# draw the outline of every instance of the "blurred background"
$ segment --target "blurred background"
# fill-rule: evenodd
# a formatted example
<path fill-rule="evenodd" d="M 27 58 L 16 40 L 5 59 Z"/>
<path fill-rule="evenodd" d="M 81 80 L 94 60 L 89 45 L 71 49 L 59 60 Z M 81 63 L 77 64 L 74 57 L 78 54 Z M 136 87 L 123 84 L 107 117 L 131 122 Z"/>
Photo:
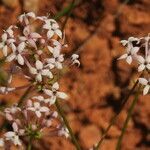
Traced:
<path fill-rule="evenodd" d="M 148 35 L 150 31 L 150 0 L 79 0 L 77 4 L 69 18 L 65 27 L 66 41 L 69 47 L 65 52 L 68 56 L 73 53 L 78 53 L 80 56 L 81 65 L 79 68 L 73 67 L 65 73 L 60 82 L 63 90 L 68 93 L 70 97 L 69 101 L 63 106 L 66 114 L 71 126 L 81 145 L 83 150 L 89 149 L 97 142 L 98 142 L 102 134 L 109 124 L 111 119 L 119 109 L 122 100 L 132 86 L 137 77 L 135 65 L 129 66 L 125 61 L 117 61 L 117 58 L 124 52 L 124 48 L 120 45 L 120 40 L 125 39 L 131 36 L 140 37 Z M 17 17 L 24 12 L 28 12 L 32 11 L 39 15 L 45 15 L 49 13 L 52 17 L 71 3 L 71 0 L 0 0 L 0 33 L 9 26 L 16 23 Z M 128 126 L 122 145 L 122 150 L 150 150 L 150 95 L 140 97 Z M 127 115 L 127 111 L 134 96 L 131 96 L 125 107 L 120 114 L 115 124 L 110 130 L 101 146 L 101 150 L 115 150 L 115 146 L 123 124 Z M 72 143 L 68 139 L 57 137 L 43 137 L 39 142 L 34 144 L 34 149 L 43 150 L 73 150 L 75 149 Z M 24 91 L 18 91 L 7 96 L 0 95 L 0 101 L 1 105 L 14 103 Z M 25 82 L 21 76 L 16 76 L 13 85 L 16 86 L 24 85 Z M 66 17 L 62 17 L 58 20 L 63 27 L 63 22 Z M 4 120 L 1 116 L 0 126 Z"/>

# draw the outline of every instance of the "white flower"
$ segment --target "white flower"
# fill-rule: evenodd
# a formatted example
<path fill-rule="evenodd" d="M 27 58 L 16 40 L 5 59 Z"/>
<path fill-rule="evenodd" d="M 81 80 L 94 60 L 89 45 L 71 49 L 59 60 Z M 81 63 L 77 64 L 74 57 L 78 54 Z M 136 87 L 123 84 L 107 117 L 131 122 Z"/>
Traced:
<path fill-rule="evenodd" d="M 59 26 L 57 22 L 53 19 L 48 19 L 46 20 L 45 21 L 45 25 L 44 23 L 43 28 L 48 30 L 47 34 L 47 38 L 49 39 L 55 34 L 57 34 L 61 39 L 62 37 L 62 33 L 60 29 L 59 30 Z"/>
<path fill-rule="evenodd" d="M 46 94 L 51 97 L 51 103 L 53 103 L 54 104 L 57 98 L 64 99 L 68 99 L 68 97 L 66 93 L 58 91 L 59 89 L 59 85 L 56 81 L 52 86 L 52 89 L 51 90 L 47 89 L 45 89 L 43 90 L 45 94 Z"/>
<path fill-rule="evenodd" d="M 44 106 L 41 106 L 39 102 L 37 102 L 31 103 L 33 102 L 29 100 L 28 102 L 28 106 L 27 110 L 31 110 L 31 111 L 35 112 L 36 116 L 39 118 L 40 118 L 42 114 L 40 113 L 44 113 L 49 112 L 49 108 Z"/>
<path fill-rule="evenodd" d="M 122 40 L 120 41 L 124 47 L 125 46 L 128 44 L 132 44 L 133 41 L 134 43 L 134 41 L 138 44 L 140 41 L 140 39 L 133 37 L 129 37 L 128 40 Z"/>
<path fill-rule="evenodd" d="M 15 42 L 16 41 L 12 38 L 14 37 L 12 27 L 11 25 L 5 32 L 4 34 L 3 32 L 1 39 L 2 37 L 2 42 L 0 44 L 0 49 L 2 49 L 3 55 L 6 56 L 8 55 L 8 52 L 7 51 L 10 44 Z"/>
<path fill-rule="evenodd" d="M 20 111 L 21 111 L 21 109 L 15 105 L 13 105 L 13 106 L 9 108 L 5 108 L 4 112 L 6 113 L 6 119 L 10 121 L 12 121 L 13 120 L 15 115 L 14 114 Z"/>
<path fill-rule="evenodd" d="M 63 68 L 62 63 L 64 61 L 64 57 L 63 54 L 60 54 L 60 50 L 59 46 L 57 46 L 54 48 L 53 48 L 49 46 L 48 47 L 49 51 L 53 54 L 53 58 L 50 58 L 46 59 L 47 65 L 44 67 L 49 67 L 51 69 L 55 67 L 58 69 L 62 69 Z"/>
<path fill-rule="evenodd" d="M 4 147 L 4 139 L 2 138 L 0 138 L 0 147 Z"/>
<path fill-rule="evenodd" d="M 16 145 L 20 145 L 19 146 L 21 145 L 21 140 L 20 142 L 19 135 L 24 133 L 22 132 L 23 130 L 20 131 L 18 128 L 17 124 L 14 122 L 12 125 L 14 131 L 10 131 L 6 133 L 5 132 L 5 136 L 6 140 L 9 140 L 13 142 L 15 146 Z"/>
<path fill-rule="evenodd" d="M 67 139 L 69 136 L 69 132 L 67 128 L 66 127 L 62 127 L 58 132 L 58 135 L 61 136 L 65 136 Z"/>
<path fill-rule="evenodd" d="M 53 104 L 53 100 L 52 102 L 51 98 L 45 98 L 42 96 L 35 96 L 31 98 L 36 99 L 40 101 L 40 102 L 49 103 L 51 106 Z"/>
<path fill-rule="evenodd" d="M 33 67 L 28 63 L 27 64 L 27 65 L 29 68 L 31 74 L 36 75 L 36 81 L 41 82 L 42 80 L 42 76 L 47 76 L 45 77 L 53 78 L 53 76 L 50 70 L 48 69 L 44 69 L 43 63 L 41 61 L 37 60 L 35 64 L 35 68 Z"/>
<path fill-rule="evenodd" d="M 142 56 L 138 56 L 137 59 L 137 60 L 140 64 L 138 68 L 138 72 L 140 72 L 144 70 L 145 69 L 146 69 L 150 70 L 150 55 L 148 56 L 144 59 Z"/>
<path fill-rule="evenodd" d="M 129 64 L 131 64 L 134 57 L 135 58 L 137 55 L 138 50 L 139 52 L 139 47 L 133 47 L 133 45 L 132 44 L 128 44 L 127 48 L 126 49 L 126 53 L 124 54 L 120 57 L 117 59 L 126 59 L 126 62 Z"/>
<path fill-rule="evenodd" d="M 26 14 L 25 13 L 19 16 L 18 19 L 22 24 L 24 21 L 25 25 L 27 25 L 29 24 L 29 17 L 33 18 L 34 20 L 36 18 L 35 14 L 32 12 L 30 12 Z"/>
<path fill-rule="evenodd" d="M 146 80 L 148 79 L 143 78 L 139 78 L 139 83 L 145 86 L 143 90 L 143 95 L 145 95 L 149 92 L 150 88 L 150 79 Z"/>
<path fill-rule="evenodd" d="M 26 42 L 31 46 L 37 49 L 36 42 L 40 37 L 41 39 L 41 35 L 35 32 L 31 32 L 30 27 L 28 26 L 26 26 L 23 31 L 24 36 L 19 37 L 19 38 L 22 42 Z"/>
<path fill-rule="evenodd" d="M 15 90 L 15 88 L 5 87 L 0 87 L 0 93 L 3 94 L 8 94 L 10 92 Z"/>
<path fill-rule="evenodd" d="M 7 57 L 7 61 L 10 62 L 15 59 L 17 60 L 20 65 L 24 65 L 24 58 L 22 56 L 22 52 L 24 51 L 25 47 L 25 43 L 23 42 L 21 42 L 17 47 L 13 44 L 11 44 L 11 45 L 13 52 L 14 53 L 12 53 Z"/>
<path fill-rule="evenodd" d="M 71 57 L 72 65 L 77 64 L 79 67 L 80 65 L 80 61 L 77 59 L 79 59 L 79 55 L 75 54 L 74 53 Z"/>

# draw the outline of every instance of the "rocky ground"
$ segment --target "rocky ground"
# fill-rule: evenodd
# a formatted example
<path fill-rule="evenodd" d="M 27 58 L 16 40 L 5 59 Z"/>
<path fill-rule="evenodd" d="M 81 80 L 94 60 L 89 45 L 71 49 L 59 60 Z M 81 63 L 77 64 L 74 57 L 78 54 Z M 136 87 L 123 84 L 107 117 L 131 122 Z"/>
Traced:
<path fill-rule="evenodd" d="M 121 101 L 128 91 L 132 86 L 132 82 L 131 79 L 136 79 L 137 75 L 134 65 L 130 67 L 124 62 L 116 60 L 122 54 L 124 49 L 120 44 L 120 40 L 128 38 L 130 36 L 137 36 L 135 37 L 146 36 L 150 31 L 150 0 L 132 0 L 127 4 L 123 4 L 123 0 L 83 0 L 79 6 L 73 10 L 73 12 L 65 28 L 66 34 L 66 39 L 69 47 L 65 54 L 70 54 L 77 51 L 80 55 L 81 59 L 81 67 L 79 68 L 74 67 L 67 72 L 61 80 L 61 84 L 64 90 L 70 95 L 70 99 L 64 106 L 68 119 L 73 130 L 78 138 L 83 150 L 87 150 L 95 143 L 99 140 L 103 132 L 109 124 L 110 120 L 115 114 L 119 108 Z M 122 150 L 150 150 L 150 96 L 140 96 L 138 103 L 134 111 L 133 116 L 130 122 L 122 144 Z M 40 15 L 44 15 L 48 13 L 52 15 L 55 14 L 68 4 L 72 0 L 42 0 L 42 2 L 39 0 L 12 0 L 0 0 L 0 32 L 1 34 L 3 29 L 16 22 L 17 16 L 25 11 L 33 11 Z M 134 96 L 131 96 L 128 103 L 122 111 L 117 120 L 115 125 L 111 129 L 101 147 L 101 150 L 115 150 L 115 146 L 122 127 L 127 114 L 127 111 Z M 73 145 L 70 141 L 63 138 L 53 137 L 44 137 L 39 143 L 35 143 L 34 149 L 42 150 L 73 150 L 75 149 Z M 10 102 L 13 102 L 23 93 L 17 92 L 6 97 L 0 96 L 2 101 L 6 99 Z M 14 85 L 19 85 L 25 82 L 20 78 L 16 78 Z M 63 18 L 60 21 L 61 24 Z"/>

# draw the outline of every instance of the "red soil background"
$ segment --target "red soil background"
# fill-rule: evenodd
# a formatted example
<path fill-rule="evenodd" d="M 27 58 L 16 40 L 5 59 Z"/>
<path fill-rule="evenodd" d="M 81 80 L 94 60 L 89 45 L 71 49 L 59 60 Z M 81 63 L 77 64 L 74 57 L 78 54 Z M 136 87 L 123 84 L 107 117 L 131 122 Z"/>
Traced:
<path fill-rule="evenodd" d="M 81 4 L 76 8 L 73 11 L 65 27 L 66 37 L 66 41 L 70 47 L 65 51 L 66 55 L 77 52 L 80 54 L 81 67 L 79 68 L 74 67 L 69 70 L 60 81 L 63 90 L 69 94 L 70 100 L 63 106 L 66 114 L 71 126 L 81 145 L 83 150 L 88 149 L 99 140 L 103 132 L 109 124 L 110 120 L 115 114 L 119 108 L 122 100 L 132 86 L 137 77 L 135 65 L 131 66 L 122 61 L 117 61 L 117 58 L 123 53 L 124 49 L 120 44 L 120 40 L 133 36 L 139 37 L 147 35 L 150 31 L 150 0 L 131 0 L 125 5 L 123 0 L 82 0 Z M 145 96 L 140 96 L 139 100 L 134 111 L 123 140 L 122 146 L 122 150 L 150 150 L 150 95 Z M 26 11 L 33 11 L 40 15 L 45 15 L 49 12 L 52 16 L 61 10 L 69 4 L 71 0 L 8 0 L 0 0 L 0 33 L 10 25 L 16 23 L 17 16 Z M 127 114 L 128 109 L 133 98 L 133 94 L 119 116 L 115 124 L 108 133 L 105 140 L 101 146 L 101 150 L 115 150 L 116 143 Z M 75 149 L 70 140 L 58 137 L 44 137 L 40 141 L 34 143 L 34 149 L 43 150 L 73 150 Z M 1 103 L 7 100 L 8 103 L 14 103 L 24 91 L 23 90 L 6 96 L 8 97 L 0 95 Z M 13 86 L 22 85 L 26 82 L 20 77 L 16 76 Z M 59 20 L 61 25 L 64 18 Z"/>

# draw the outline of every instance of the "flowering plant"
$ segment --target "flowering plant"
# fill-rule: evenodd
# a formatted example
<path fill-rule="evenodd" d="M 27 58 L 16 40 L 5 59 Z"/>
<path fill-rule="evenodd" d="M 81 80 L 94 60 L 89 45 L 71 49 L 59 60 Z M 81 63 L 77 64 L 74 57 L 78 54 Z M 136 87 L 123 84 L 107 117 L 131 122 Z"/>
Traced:
<path fill-rule="evenodd" d="M 122 40 L 121 42 L 123 46 L 126 46 L 126 53 L 122 55 L 119 59 L 126 59 L 126 61 L 129 65 L 130 64 L 134 61 L 136 62 L 137 66 L 138 73 L 139 72 L 143 72 L 139 79 L 138 79 L 140 84 L 144 87 L 143 90 L 143 95 L 145 95 L 149 93 L 150 87 L 150 75 L 149 77 L 150 69 L 150 50 L 149 45 L 150 37 L 148 34 L 148 36 L 140 38 L 131 37 L 126 40 Z"/>
<path fill-rule="evenodd" d="M 69 137 L 68 130 L 63 124 L 63 119 L 59 118 L 54 106 L 55 106 L 56 101 L 60 99 L 67 100 L 68 98 L 67 94 L 59 90 L 58 76 L 61 70 L 69 63 L 69 65 L 76 64 L 80 65 L 78 58 L 80 57 L 76 54 L 72 54 L 70 61 L 65 60 L 65 56 L 61 51 L 68 46 L 64 43 L 65 41 L 65 36 L 60 29 L 58 24 L 55 20 L 45 16 L 37 16 L 33 12 L 25 13 L 18 17 L 19 25 L 17 26 L 11 25 L 2 35 L 2 41 L 0 44 L 0 48 L 4 56 L 5 63 L 7 64 L 8 75 L 9 77 L 6 86 L 0 86 L 0 94 L 7 94 L 23 88 L 28 88 L 28 92 L 33 91 L 34 95 L 26 99 L 24 97 L 20 99 L 20 101 L 9 108 L 4 108 L 4 114 L 6 118 L 12 126 L 13 131 L 10 131 L 4 134 L 3 138 L 0 139 L 0 146 L 5 147 L 7 142 L 11 141 L 15 145 L 22 146 L 22 139 L 28 136 L 29 142 L 34 139 L 40 138 L 47 133 L 44 132 L 45 128 L 50 128 L 49 135 L 55 135 Z M 19 73 L 21 72 L 22 77 L 28 80 L 28 84 L 20 87 L 11 87 L 11 83 L 13 79 L 14 74 Z"/>

